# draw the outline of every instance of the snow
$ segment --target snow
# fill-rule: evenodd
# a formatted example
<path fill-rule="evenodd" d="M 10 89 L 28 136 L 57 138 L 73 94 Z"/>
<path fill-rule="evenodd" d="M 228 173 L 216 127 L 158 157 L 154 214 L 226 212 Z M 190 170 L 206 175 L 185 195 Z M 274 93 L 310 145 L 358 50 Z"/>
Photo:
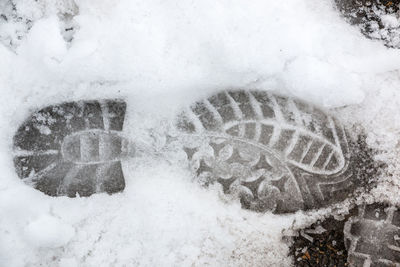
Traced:
<path fill-rule="evenodd" d="M 382 22 L 383 23 L 385 27 L 392 28 L 396 28 L 400 26 L 400 22 L 398 20 L 396 16 L 392 15 L 383 15 L 379 18 L 381 18 Z"/>
<path fill-rule="evenodd" d="M 30 222 L 25 229 L 24 235 L 32 246 L 52 248 L 60 247 L 67 244 L 71 239 L 74 235 L 74 228 L 70 225 L 65 223 L 61 220 L 49 215 L 44 215 L 35 220 Z"/>
<path fill-rule="evenodd" d="M 154 148 L 162 145 L 162 139 L 179 108 L 199 98 L 226 88 L 248 88 L 277 91 L 295 96 L 335 110 L 336 115 L 352 130 L 364 127 L 369 145 L 379 151 L 378 159 L 386 161 L 389 173 L 367 199 L 384 199 L 400 204 L 398 191 L 400 184 L 398 141 L 400 130 L 400 51 L 386 48 L 381 42 L 365 38 L 355 26 L 348 25 L 330 1 L 308 0 L 276 1 L 213 0 L 197 1 L 116 0 L 108 1 L 70 0 L 18 0 L 15 12 L 6 4 L 0 4 L 7 14 L 14 12 L 22 19 L 0 20 L 0 88 L 2 95 L 0 99 L 0 266 L 178 266 L 291 266 L 293 259 L 287 256 L 289 243 L 283 237 L 331 212 L 345 212 L 349 203 L 319 211 L 286 215 L 259 214 L 243 210 L 238 202 L 222 195 L 219 188 L 202 188 L 193 178 L 185 166 L 170 164 L 167 158 L 143 152 L 136 158 L 123 162 L 126 185 L 124 192 L 113 195 L 100 194 L 87 198 L 48 197 L 21 182 L 15 174 L 12 159 L 12 138 L 17 128 L 32 111 L 47 104 L 80 99 L 123 98 L 129 103 L 124 134 L 139 144 Z M 75 27 L 71 42 L 65 27 Z M 388 25 L 394 25 L 394 19 L 386 18 Z M 31 21 L 29 27 L 22 21 Z"/>

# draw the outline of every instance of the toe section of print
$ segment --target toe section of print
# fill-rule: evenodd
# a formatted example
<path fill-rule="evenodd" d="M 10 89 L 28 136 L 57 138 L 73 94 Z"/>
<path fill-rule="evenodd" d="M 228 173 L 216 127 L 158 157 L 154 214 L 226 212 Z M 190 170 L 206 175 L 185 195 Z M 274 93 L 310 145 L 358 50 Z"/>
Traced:
<path fill-rule="evenodd" d="M 244 208 L 259 211 L 272 211 L 276 213 L 284 213 L 323 207 L 346 199 L 360 183 L 361 177 L 356 170 L 358 153 L 352 153 L 352 142 L 339 120 L 326 111 L 311 104 L 292 98 L 262 91 L 240 90 L 236 91 L 225 91 L 195 103 L 180 114 L 176 123 L 178 131 L 182 133 L 180 143 L 194 172 L 205 185 L 212 183 L 220 183 L 225 193 L 238 195 Z"/>

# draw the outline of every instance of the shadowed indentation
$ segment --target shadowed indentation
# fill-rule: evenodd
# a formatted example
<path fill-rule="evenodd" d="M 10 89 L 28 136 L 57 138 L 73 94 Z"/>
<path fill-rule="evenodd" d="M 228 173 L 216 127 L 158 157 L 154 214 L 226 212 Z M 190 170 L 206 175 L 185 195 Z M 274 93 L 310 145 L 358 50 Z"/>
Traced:
<path fill-rule="evenodd" d="M 126 109 L 126 103 L 122 101 L 107 101 L 106 106 L 107 104 L 110 127 L 110 130 L 122 131 L 123 126 L 125 117 Z"/>
<path fill-rule="evenodd" d="M 122 101 L 106 100 L 105 105 L 101 106 L 98 100 L 93 101 L 78 101 L 49 106 L 33 113 L 19 128 L 14 137 L 14 164 L 19 177 L 47 195 L 54 196 L 66 195 L 70 197 L 81 196 L 89 196 L 94 193 L 101 192 L 113 193 L 124 189 L 124 180 L 120 160 L 125 156 L 122 137 L 114 130 L 122 130 L 126 108 L 126 104 Z M 105 126 L 103 116 L 107 121 L 107 131 L 103 130 Z"/>

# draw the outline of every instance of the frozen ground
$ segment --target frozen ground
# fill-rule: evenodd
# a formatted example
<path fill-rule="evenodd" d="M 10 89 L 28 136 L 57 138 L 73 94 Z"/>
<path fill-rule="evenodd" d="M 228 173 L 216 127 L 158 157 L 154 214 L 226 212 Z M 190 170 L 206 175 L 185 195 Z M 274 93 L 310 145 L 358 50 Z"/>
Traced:
<path fill-rule="evenodd" d="M 50 103 L 70 100 L 114 97 L 125 98 L 129 104 L 124 132 L 133 139 L 157 147 L 151 136 L 158 140 L 180 107 L 203 96 L 228 88 L 254 88 L 290 94 L 329 108 L 336 108 L 335 112 L 354 133 L 365 128 L 369 145 L 380 152 L 376 157 L 387 162 L 389 173 L 382 178 L 379 187 L 366 199 L 385 199 L 395 204 L 400 202 L 399 138 L 400 134 L 400 51 L 386 48 L 380 42 L 366 39 L 357 28 L 349 25 L 342 19 L 330 0 L 252 1 L 151 1 L 111 0 L 107 1 L 71 0 L 16 0 L 15 10 L 5 1 L 0 2 L 1 13 L 10 15 L 0 17 L 0 126 L 0 266 L 173 266 L 291 266 L 293 259 L 287 256 L 289 241 L 282 241 L 282 236 L 291 234 L 292 230 L 310 224 L 331 210 L 280 216 L 254 213 L 240 209 L 240 203 L 222 197 L 218 188 L 204 189 L 195 182 L 189 171 L 181 166 L 173 166 L 160 156 L 144 154 L 123 164 L 127 186 L 123 193 L 112 195 L 101 194 L 86 198 L 51 198 L 22 183 L 14 172 L 12 160 L 12 137 L 18 126 L 31 111 Z M 346 211 L 346 203 L 339 209 Z"/>

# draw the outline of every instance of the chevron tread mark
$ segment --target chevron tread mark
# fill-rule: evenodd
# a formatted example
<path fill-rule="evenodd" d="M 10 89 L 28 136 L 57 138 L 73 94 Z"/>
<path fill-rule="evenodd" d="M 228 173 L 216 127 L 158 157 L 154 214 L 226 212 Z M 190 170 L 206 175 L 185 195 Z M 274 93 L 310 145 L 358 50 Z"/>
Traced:
<path fill-rule="evenodd" d="M 176 126 L 184 137 L 182 143 L 186 150 L 190 149 L 189 159 L 193 167 L 200 166 L 196 161 L 203 158 L 202 167 L 195 172 L 200 175 L 206 166 L 210 183 L 217 181 L 230 181 L 223 184 L 224 192 L 238 194 L 244 207 L 259 211 L 272 210 L 277 213 L 293 212 L 294 210 L 319 208 L 343 200 L 351 195 L 358 183 L 352 163 L 356 158 L 351 152 L 352 141 L 348 139 L 345 129 L 338 120 L 325 111 L 312 105 L 296 99 L 267 92 L 246 90 L 224 91 L 194 104 L 179 115 Z M 271 167 L 269 170 L 259 168 L 257 164 L 264 157 Z M 219 155 L 212 143 L 218 143 L 220 147 L 224 147 L 225 155 Z M 206 137 L 210 145 L 200 145 L 193 140 Z M 247 180 L 258 181 L 256 189 L 249 184 Z M 282 184 L 279 188 L 275 184 Z M 233 181 L 235 176 L 237 181 Z"/>

